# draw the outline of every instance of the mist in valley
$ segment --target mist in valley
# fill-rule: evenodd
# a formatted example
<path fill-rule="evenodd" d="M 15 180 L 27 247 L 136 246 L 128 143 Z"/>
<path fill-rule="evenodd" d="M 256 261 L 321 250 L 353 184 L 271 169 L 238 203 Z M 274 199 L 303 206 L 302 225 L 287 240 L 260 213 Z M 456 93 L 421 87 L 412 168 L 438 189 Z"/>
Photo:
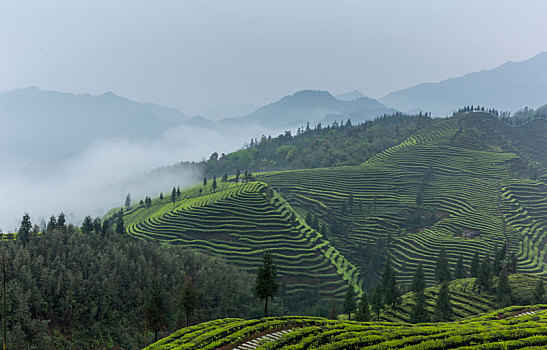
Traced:
<path fill-rule="evenodd" d="M 214 152 L 222 153 L 239 149 L 251 138 L 263 133 L 258 127 L 238 128 L 225 127 L 221 130 L 181 125 L 168 130 L 156 139 L 131 139 L 123 138 L 97 139 L 82 152 L 57 160 L 46 160 L 11 157 L 1 159 L 0 189 L 3 199 L 0 205 L 0 227 L 4 233 L 17 231 L 23 214 L 28 211 L 34 224 L 40 225 L 48 221 L 49 217 L 64 212 L 68 221 L 80 225 L 84 216 L 102 217 L 109 208 L 122 206 L 129 192 L 134 204 L 146 196 L 157 197 L 161 192 L 169 194 L 173 186 L 185 187 L 194 184 L 202 179 L 202 174 L 195 170 L 179 167 L 167 167 L 182 161 L 199 161 L 210 156 Z M 166 167 L 161 171 L 153 171 L 160 167 Z M 41 147 L 38 143 L 31 147 Z"/>

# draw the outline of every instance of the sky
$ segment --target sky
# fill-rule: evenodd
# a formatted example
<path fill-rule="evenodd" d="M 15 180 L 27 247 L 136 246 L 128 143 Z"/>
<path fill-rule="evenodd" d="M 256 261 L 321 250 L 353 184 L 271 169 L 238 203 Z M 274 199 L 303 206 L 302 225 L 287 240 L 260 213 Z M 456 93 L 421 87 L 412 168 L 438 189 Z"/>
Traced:
<path fill-rule="evenodd" d="M 271 1 L 97 0 L 33 0 L 2 0 L 0 7 L 0 91 L 35 86 L 43 89 L 67 92 L 100 94 L 109 91 L 141 102 L 153 102 L 177 108 L 187 115 L 196 115 L 209 108 L 226 104 L 265 104 L 302 89 L 327 90 L 335 94 L 357 89 L 373 98 L 426 81 L 437 81 L 471 72 L 495 67 L 508 61 L 520 61 L 547 50 L 547 0 L 508 1 L 504 0 L 410 1 L 406 0 L 366 1 L 277 0 Z"/>

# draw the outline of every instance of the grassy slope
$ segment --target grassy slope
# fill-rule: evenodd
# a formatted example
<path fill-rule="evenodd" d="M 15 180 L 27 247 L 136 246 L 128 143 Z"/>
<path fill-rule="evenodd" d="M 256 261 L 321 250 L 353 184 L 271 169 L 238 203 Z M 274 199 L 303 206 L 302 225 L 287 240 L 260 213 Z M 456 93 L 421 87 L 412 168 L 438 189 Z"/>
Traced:
<path fill-rule="evenodd" d="M 493 257 L 495 249 L 507 243 L 509 250 L 517 254 L 519 271 L 531 274 L 545 274 L 547 270 L 545 247 L 547 240 L 547 187 L 543 176 L 535 180 L 524 179 L 514 174 L 513 165 L 526 160 L 531 153 L 538 160 L 542 152 L 530 152 L 543 144 L 541 134 L 527 135 L 528 130 L 516 130 L 485 114 L 475 113 L 447 119 L 440 119 L 400 144 L 376 155 L 360 166 L 266 173 L 259 177 L 285 196 L 296 210 L 303 213 L 309 210 L 319 215 L 321 220 L 329 223 L 334 215 L 339 215 L 341 206 L 353 192 L 354 203 L 362 202 L 361 211 L 355 205 L 343 219 L 351 229 L 344 234 L 329 238 L 333 245 L 356 266 L 363 267 L 369 258 L 363 252 L 363 247 L 372 244 L 380 237 L 386 239 L 391 235 L 390 255 L 403 283 L 409 283 L 418 263 L 422 261 L 429 283 L 433 281 L 434 262 L 442 246 L 446 249 L 453 267 L 461 254 L 468 267 L 475 251 L 479 252 L 481 259 L 488 254 Z M 426 212 L 434 212 L 443 218 L 434 225 L 414 232 L 406 231 L 406 217 L 417 210 L 416 197 L 424 176 L 430 166 L 432 170 L 432 178 L 424 188 L 423 200 L 420 209 Z M 463 228 L 481 231 L 480 237 L 472 239 L 455 237 Z"/>
<path fill-rule="evenodd" d="M 545 176 L 536 180 L 522 179 L 511 168 L 521 160 L 540 163 L 544 154 L 536 149 L 545 143 L 540 133 L 532 133 L 526 126 L 514 129 L 487 115 L 474 113 L 447 119 L 437 119 L 400 144 L 376 155 L 360 166 L 265 173 L 256 176 L 262 181 L 246 184 L 220 183 L 214 194 L 209 185 L 200 196 L 199 186 L 185 190 L 173 207 L 168 199 L 155 199 L 149 214 L 148 209 L 140 207 L 126 213 L 125 219 L 128 232 L 136 237 L 161 241 L 207 251 L 219 255 L 251 272 L 259 265 L 262 249 L 272 249 L 287 293 L 311 292 L 325 296 L 342 296 L 350 279 L 358 292 L 363 282 L 362 266 L 370 259 L 362 248 L 381 238 L 393 237 L 390 252 L 402 283 L 409 283 L 418 262 L 422 262 L 428 279 L 431 284 L 435 259 L 441 247 L 447 248 L 451 264 L 455 264 L 461 253 L 467 266 L 476 250 L 483 257 L 507 242 L 509 249 L 517 254 L 519 271 L 531 274 L 545 274 L 546 270 L 547 210 Z M 351 230 L 342 235 L 323 237 L 302 220 L 308 210 L 318 214 L 321 222 L 329 223 L 351 192 L 354 196 L 354 205 L 344 218 Z M 416 210 L 416 194 L 430 165 L 432 170 L 431 180 L 425 186 L 421 210 L 439 213 L 444 218 L 432 226 L 414 232 L 406 231 L 406 216 Z M 463 229 L 473 229 L 481 231 L 480 238 L 470 239 L 454 237 Z M 540 131 L 543 123 L 533 128 Z"/>
<path fill-rule="evenodd" d="M 251 182 L 247 184 L 221 183 L 215 192 L 208 186 L 205 192 L 200 195 L 198 186 L 182 192 L 181 199 L 174 204 L 167 199 L 153 201 L 151 208 L 138 207 L 126 213 L 124 219 L 128 232 L 133 236 L 144 239 L 155 239 L 163 242 L 206 251 L 218 255 L 248 271 L 254 273 L 260 264 L 263 249 L 270 249 L 277 264 L 283 288 L 289 294 L 307 291 L 330 297 L 335 296 L 342 297 L 350 280 L 359 294 L 360 290 L 357 284 L 356 268 L 350 264 L 319 233 L 312 229 L 295 213 L 287 202 L 265 184 L 260 182 Z"/>
<path fill-rule="evenodd" d="M 532 315 L 515 317 L 514 313 L 522 311 L 522 307 L 513 307 L 496 311 L 479 317 L 449 323 L 421 324 L 414 325 L 403 323 L 371 323 L 343 322 L 310 317 L 267 318 L 259 320 L 250 320 L 232 319 L 216 320 L 180 330 L 150 346 L 146 349 L 214 349 L 223 346 L 229 348 L 263 332 L 272 332 L 278 329 L 292 329 L 294 330 L 275 341 L 262 344 L 258 349 L 387 349 L 395 348 L 416 349 L 438 349 L 455 348 L 478 349 L 544 349 L 547 344 L 547 305 L 528 307 L 532 310 L 541 310 Z"/>
<path fill-rule="evenodd" d="M 490 312 L 496 309 L 495 295 L 487 292 L 480 293 L 474 278 L 467 278 L 451 281 L 449 285 L 450 295 L 455 317 L 457 319 L 472 317 L 486 312 Z M 514 274 L 509 276 L 509 279 L 515 304 L 520 305 L 532 304 L 532 293 L 539 278 L 522 274 Z M 411 310 L 414 304 L 414 293 L 408 293 L 403 296 L 401 305 L 384 310 L 381 315 L 382 321 L 403 322 L 409 322 Z M 427 288 L 425 294 L 427 307 L 432 316 L 440 286 L 438 285 Z M 494 286 L 498 281 L 494 281 Z"/>

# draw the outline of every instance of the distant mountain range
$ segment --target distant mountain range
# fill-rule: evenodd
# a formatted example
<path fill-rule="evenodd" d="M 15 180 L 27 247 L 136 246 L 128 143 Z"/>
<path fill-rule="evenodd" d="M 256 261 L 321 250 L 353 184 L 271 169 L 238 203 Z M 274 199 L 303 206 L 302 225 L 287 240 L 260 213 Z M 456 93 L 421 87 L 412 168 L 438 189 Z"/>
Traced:
<path fill-rule="evenodd" d="M 51 91 L 42 91 L 35 87 L 0 93 L 0 145 L 3 156 L 11 156 L 48 159 L 57 159 L 80 152 L 91 143 L 99 139 L 118 138 L 156 138 L 171 127 L 187 120 L 186 116 L 176 109 L 149 103 L 139 103 L 116 95 L 110 92 L 100 95 L 62 93 Z"/>
<path fill-rule="evenodd" d="M 428 111 L 438 116 L 450 115 L 460 107 L 468 105 L 479 105 L 514 112 L 525 107 L 535 108 L 547 104 L 547 52 L 543 52 L 527 60 L 519 62 L 508 62 L 496 68 L 468 74 L 458 78 L 452 78 L 436 83 L 425 83 L 391 93 L 378 100 L 383 104 L 405 112 Z"/>
<path fill-rule="evenodd" d="M 380 115 L 392 113 L 396 111 L 387 107 L 375 100 L 365 97 L 360 97 L 350 101 L 338 99 L 326 91 L 303 90 L 287 96 L 276 102 L 266 105 L 243 117 L 223 119 L 221 123 L 230 125 L 242 123 L 254 123 L 267 128 L 288 128 L 300 126 L 307 122 L 314 123 L 319 122 L 326 123 L 330 123 L 336 120 L 351 118 L 352 122 L 360 122 L 373 119 Z"/>
<path fill-rule="evenodd" d="M 335 97 L 340 100 L 347 101 L 357 100 L 357 99 L 365 97 L 359 90 L 354 90 L 349 92 L 337 95 Z"/>
<path fill-rule="evenodd" d="M 234 104 L 210 108 L 204 116 L 189 118 L 177 109 L 164 107 L 156 104 L 136 102 L 109 92 L 101 95 L 75 94 L 40 90 L 34 87 L 0 93 L 0 145 L 3 157 L 19 157 L 49 159 L 60 159 L 80 152 L 97 140 L 117 138 L 126 139 L 155 139 L 174 126 L 181 125 L 235 132 L 251 125 L 268 132 L 275 132 L 304 126 L 307 122 L 329 124 L 335 121 L 351 119 L 354 124 L 375 118 L 380 115 L 393 113 L 397 110 L 412 113 L 419 111 L 431 112 L 436 116 L 450 115 L 454 110 L 467 105 L 478 105 L 513 111 L 526 107 L 536 108 L 547 103 L 547 51 L 522 62 L 509 62 L 493 69 L 468 74 L 459 78 L 452 78 L 436 83 L 425 83 L 392 93 L 378 100 L 368 98 L 357 90 L 335 96 L 326 91 L 303 90 L 261 107 Z"/>

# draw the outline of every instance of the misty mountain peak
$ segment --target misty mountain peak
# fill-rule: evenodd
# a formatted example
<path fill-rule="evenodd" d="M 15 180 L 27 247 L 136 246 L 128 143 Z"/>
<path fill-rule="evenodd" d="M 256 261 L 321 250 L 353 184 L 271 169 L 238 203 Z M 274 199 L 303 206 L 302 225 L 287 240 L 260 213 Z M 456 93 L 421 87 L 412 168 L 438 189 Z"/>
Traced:
<path fill-rule="evenodd" d="M 319 102 L 326 101 L 332 101 L 337 99 L 327 91 L 315 90 L 301 90 L 291 95 L 287 95 L 280 100 L 281 103 L 294 103 L 315 104 Z"/>
<path fill-rule="evenodd" d="M 357 100 L 361 98 L 365 98 L 366 96 L 361 93 L 361 91 L 355 89 L 349 92 L 337 95 L 335 97 L 340 100 L 346 101 L 350 101 Z"/>

